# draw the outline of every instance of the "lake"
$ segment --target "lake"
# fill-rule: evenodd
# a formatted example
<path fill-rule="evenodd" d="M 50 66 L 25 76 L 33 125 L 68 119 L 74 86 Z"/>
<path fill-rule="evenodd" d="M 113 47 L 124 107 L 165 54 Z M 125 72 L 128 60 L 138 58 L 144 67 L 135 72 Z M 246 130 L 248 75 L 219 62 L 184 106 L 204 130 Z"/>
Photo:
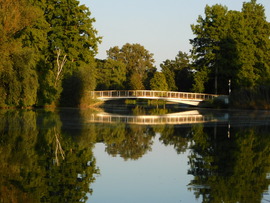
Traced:
<path fill-rule="evenodd" d="M 210 109 L 168 108 L 164 105 L 148 108 L 137 106 L 117 106 L 113 105 L 102 109 L 62 109 L 46 110 L 42 109 L 10 110 L 0 110 L 0 202 L 82 202 L 105 203 L 164 203 L 228 202 L 243 203 L 270 202 L 269 188 L 270 182 L 270 112 L 266 111 L 208 110 Z"/>

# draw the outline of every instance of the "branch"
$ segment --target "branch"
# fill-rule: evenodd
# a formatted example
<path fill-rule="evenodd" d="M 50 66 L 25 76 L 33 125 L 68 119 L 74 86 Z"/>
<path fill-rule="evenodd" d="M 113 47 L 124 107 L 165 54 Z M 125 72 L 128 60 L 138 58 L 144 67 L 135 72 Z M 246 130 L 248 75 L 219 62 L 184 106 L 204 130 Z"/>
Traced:
<path fill-rule="evenodd" d="M 59 163 L 58 154 L 58 152 L 59 150 L 62 157 L 63 161 L 65 158 L 65 153 L 61 146 L 61 144 L 59 140 L 59 135 L 60 134 L 56 133 L 56 131 L 54 127 L 54 131 L 56 142 L 55 158 L 57 166 L 61 165 Z"/>
<path fill-rule="evenodd" d="M 57 52 L 57 60 L 56 58 L 57 62 L 57 70 L 55 84 L 54 84 L 56 88 L 56 86 L 58 81 L 60 77 L 60 75 L 66 62 L 67 62 L 67 55 L 64 55 L 63 59 L 60 61 L 61 49 L 58 49 Z"/>

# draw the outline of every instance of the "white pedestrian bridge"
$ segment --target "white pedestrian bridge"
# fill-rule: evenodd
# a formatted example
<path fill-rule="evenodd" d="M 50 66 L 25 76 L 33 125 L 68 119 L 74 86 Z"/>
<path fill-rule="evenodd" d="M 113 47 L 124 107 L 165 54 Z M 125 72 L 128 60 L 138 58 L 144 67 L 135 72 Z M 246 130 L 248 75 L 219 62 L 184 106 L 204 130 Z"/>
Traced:
<path fill-rule="evenodd" d="M 180 92 L 166 91 L 144 90 L 109 90 L 107 91 L 90 91 L 91 97 L 96 99 L 105 101 L 109 100 L 124 99 L 150 99 L 163 100 L 195 106 L 199 105 L 202 101 L 213 100 L 214 98 L 221 97 L 225 98 L 225 103 L 226 101 L 226 97 L 228 100 L 228 96 L 224 95 L 206 94 L 200 93 Z"/>

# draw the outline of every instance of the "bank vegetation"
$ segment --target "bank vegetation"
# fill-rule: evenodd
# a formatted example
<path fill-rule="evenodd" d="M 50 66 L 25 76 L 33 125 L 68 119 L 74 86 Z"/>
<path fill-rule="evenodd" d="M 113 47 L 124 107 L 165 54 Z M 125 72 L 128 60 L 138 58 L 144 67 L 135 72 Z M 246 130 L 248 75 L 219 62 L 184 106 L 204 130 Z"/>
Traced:
<path fill-rule="evenodd" d="M 195 37 L 190 40 L 192 48 L 190 53 L 179 52 L 174 59 L 167 59 L 160 64 L 161 69 L 158 71 L 154 64 L 154 55 L 142 45 L 126 43 L 122 47 L 116 46 L 107 49 L 107 59 L 97 59 L 98 47 L 102 39 L 93 25 L 96 19 L 91 16 L 91 10 L 77 0 L 54 0 L 48 1 L 20 0 L 15 2 L 11 0 L 2 0 L 0 6 L 0 108 L 20 108 L 55 106 L 89 106 L 93 101 L 86 92 L 93 90 L 141 90 L 139 89 L 190 92 L 197 92 L 230 95 L 231 107 L 236 108 L 269 109 L 270 65 L 270 25 L 266 18 L 264 7 L 255 0 L 244 2 L 241 11 L 229 10 L 226 6 L 218 4 L 211 6 L 206 5 L 204 15 L 199 16 L 196 23 L 190 26 Z"/>

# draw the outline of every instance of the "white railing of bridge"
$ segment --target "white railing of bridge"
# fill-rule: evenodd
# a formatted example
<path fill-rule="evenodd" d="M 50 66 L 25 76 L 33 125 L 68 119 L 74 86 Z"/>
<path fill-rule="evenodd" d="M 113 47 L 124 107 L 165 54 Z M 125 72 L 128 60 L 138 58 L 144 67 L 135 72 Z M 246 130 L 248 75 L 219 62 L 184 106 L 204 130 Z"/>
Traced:
<path fill-rule="evenodd" d="M 174 99 L 191 100 L 195 100 L 199 101 L 210 100 L 219 96 L 220 95 L 208 94 L 196 93 L 182 92 L 164 91 L 144 90 L 111 90 L 109 91 L 92 91 L 90 92 L 92 97 L 95 98 L 101 98 L 105 99 L 116 98 L 154 98 L 158 99 L 165 98 Z"/>

